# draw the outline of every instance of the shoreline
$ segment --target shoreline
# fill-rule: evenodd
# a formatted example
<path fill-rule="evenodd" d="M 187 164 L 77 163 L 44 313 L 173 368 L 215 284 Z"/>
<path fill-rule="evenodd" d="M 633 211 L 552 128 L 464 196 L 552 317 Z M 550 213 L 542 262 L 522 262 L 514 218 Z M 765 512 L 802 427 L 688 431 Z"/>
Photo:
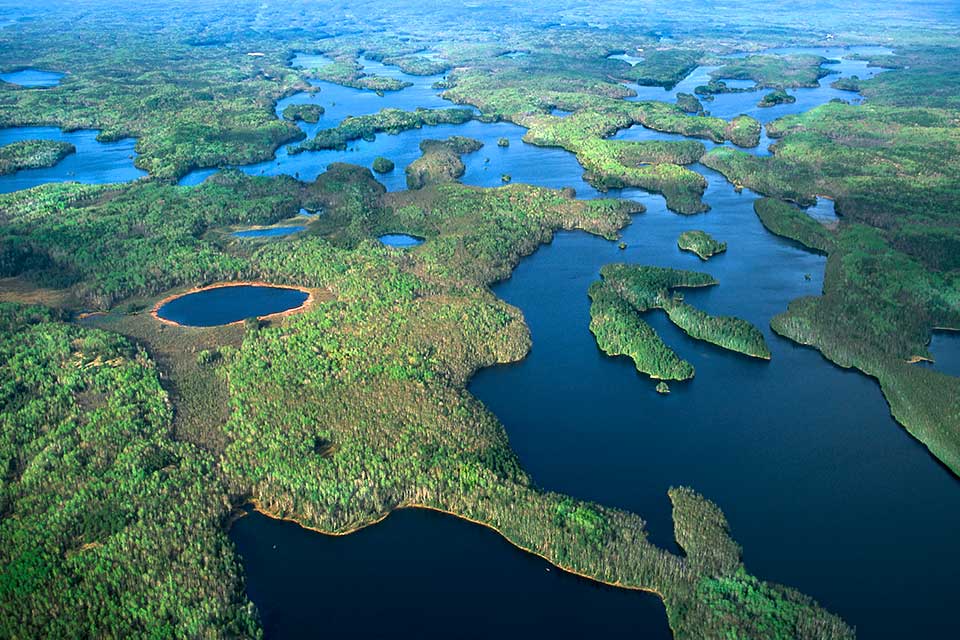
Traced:
<path fill-rule="evenodd" d="M 660 598 L 666 610 L 666 600 L 662 593 L 651 587 L 641 587 L 597 578 L 563 565 L 554 562 L 538 551 L 525 547 L 512 540 L 494 525 L 443 508 L 417 503 L 408 503 L 399 505 L 386 513 L 367 523 L 356 525 L 344 531 L 330 531 L 307 525 L 292 517 L 281 516 L 266 509 L 258 500 L 252 498 L 240 506 L 250 506 L 256 512 L 273 520 L 293 523 L 304 529 L 332 537 L 344 537 L 384 521 L 395 511 L 406 509 L 419 509 L 443 514 L 493 531 L 518 550 L 536 556 L 550 565 L 562 571 L 594 583 L 616 588 L 653 594 Z M 245 515 L 230 518 L 227 529 L 235 522 Z M 670 621 L 667 614 L 668 627 Z"/>
<path fill-rule="evenodd" d="M 187 328 L 204 328 L 183 324 L 161 317 L 158 312 L 165 304 L 182 297 L 210 290 L 229 287 L 250 286 L 296 290 L 307 294 L 307 298 L 297 307 L 274 313 L 256 317 L 260 320 L 274 320 L 308 310 L 316 303 L 319 296 L 319 290 L 296 285 L 285 285 L 252 280 L 246 281 L 220 283 L 207 286 L 194 287 L 188 290 L 163 297 L 154 304 L 150 311 L 150 315 L 156 320 L 165 325 Z M 242 324 L 244 319 L 215 326 L 224 327 Z"/>

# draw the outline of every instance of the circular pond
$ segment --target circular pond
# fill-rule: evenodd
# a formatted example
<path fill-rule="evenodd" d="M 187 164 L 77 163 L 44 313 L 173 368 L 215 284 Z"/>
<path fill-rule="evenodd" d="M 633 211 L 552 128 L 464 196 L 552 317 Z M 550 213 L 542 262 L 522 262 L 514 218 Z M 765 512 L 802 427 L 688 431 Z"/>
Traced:
<path fill-rule="evenodd" d="M 186 326 L 208 327 L 228 324 L 252 317 L 262 317 L 284 312 L 301 307 L 310 299 L 310 293 L 299 289 L 277 286 L 248 284 L 213 287 L 175 297 L 161 304 L 156 310 L 156 316 L 162 320 Z"/>

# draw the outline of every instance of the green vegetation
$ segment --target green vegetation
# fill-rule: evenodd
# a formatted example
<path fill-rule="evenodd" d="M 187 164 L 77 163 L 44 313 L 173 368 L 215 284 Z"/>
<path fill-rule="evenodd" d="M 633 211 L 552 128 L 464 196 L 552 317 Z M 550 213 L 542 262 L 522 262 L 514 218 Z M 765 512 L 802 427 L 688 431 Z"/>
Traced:
<path fill-rule="evenodd" d="M 694 253 L 703 260 L 707 260 L 714 255 L 726 251 L 727 247 L 726 242 L 721 242 L 717 241 L 706 232 L 698 230 L 692 230 L 681 233 L 678 239 L 678 245 L 681 250 L 689 251 Z"/>
<path fill-rule="evenodd" d="M 764 226 L 774 234 L 795 240 L 809 248 L 822 253 L 829 253 L 834 244 L 834 234 L 822 224 L 812 218 L 796 206 L 785 202 L 770 198 L 762 198 L 754 202 L 754 209 Z"/>
<path fill-rule="evenodd" d="M 29 29 L 9 29 L 0 34 L 0 63 L 5 67 L 31 65 L 69 72 L 57 87 L 42 91 L 17 90 L 8 86 L 0 87 L 0 126 L 55 125 L 68 129 L 99 129 L 102 142 L 133 136 L 138 138 L 135 164 L 157 178 L 178 178 L 193 168 L 241 165 L 270 159 L 279 146 L 302 136 L 298 128 L 274 114 L 275 102 L 291 92 L 310 88 L 303 79 L 287 67 L 286 43 L 239 37 L 232 46 L 196 46 L 187 36 L 196 34 L 196 15 L 182 17 L 185 23 L 170 29 L 153 29 L 157 14 L 136 24 L 126 20 L 118 22 L 107 7 L 91 13 L 58 5 L 43 10 L 43 18 L 33 21 Z M 88 43 L 101 40 L 105 33 L 111 34 L 110 46 L 92 47 Z M 158 7 L 137 9 L 141 12 L 164 11 Z M 217 32 L 238 34 L 235 27 Z M 264 52 L 265 56 L 247 56 L 254 51 Z"/>
<path fill-rule="evenodd" d="M 388 173 L 394 170 L 395 166 L 394 162 L 386 157 L 379 156 L 374 159 L 372 167 L 373 171 L 381 174 Z"/>
<path fill-rule="evenodd" d="M 757 106 L 763 108 L 771 107 L 782 104 L 791 104 L 796 102 L 796 98 L 781 88 L 778 88 L 767 94 L 758 102 Z"/>
<path fill-rule="evenodd" d="M 673 323 L 693 338 L 714 344 L 723 348 L 757 358 L 770 359 L 770 353 L 761 332 L 749 322 L 735 317 L 711 316 L 685 303 L 680 295 L 669 295 L 673 288 L 714 286 L 718 282 L 705 273 L 664 268 L 618 264 L 609 264 L 601 269 L 602 282 L 638 312 L 644 312 L 654 308 L 663 309 Z"/>
<path fill-rule="evenodd" d="M 718 79 L 724 78 L 755 81 L 756 85 L 763 88 L 786 87 L 817 87 L 820 79 L 831 72 L 822 66 L 827 60 L 819 56 L 801 55 L 754 55 L 733 59 L 711 73 L 712 77 Z"/>
<path fill-rule="evenodd" d="M 715 78 L 711 78 L 706 85 L 699 85 L 694 89 L 694 93 L 703 97 L 707 100 L 713 100 L 715 95 L 730 93 L 745 93 L 755 91 L 757 87 L 730 87 L 725 81 Z"/>
<path fill-rule="evenodd" d="M 672 322 L 693 338 L 714 344 L 723 348 L 757 358 L 770 359 L 771 355 L 761 332 L 749 322 L 736 317 L 712 316 L 684 303 L 681 298 L 673 297 L 663 297 L 658 304 L 668 315 Z"/>
<path fill-rule="evenodd" d="M 832 102 L 805 114 L 783 118 L 771 124 L 770 133 L 780 137 L 771 158 L 749 158 L 733 150 L 715 149 L 705 156 L 704 163 L 722 172 L 731 180 L 778 199 L 811 205 L 817 193 L 834 197 L 841 220 L 838 230 L 830 232 L 802 220 L 787 204 L 758 203 L 757 211 L 768 228 L 829 254 L 822 297 L 795 300 L 786 313 L 773 319 L 772 329 L 798 342 L 814 346 L 835 364 L 859 369 L 877 379 L 896 419 L 956 473 L 960 471 L 960 379 L 906 364 L 919 357 L 930 357 L 927 347 L 933 327 L 960 327 L 960 296 L 956 274 L 960 264 L 955 208 L 960 180 L 960 145 L 953 99 L 958 85 L 950 85 L 950 74 L 934 79 L 931 70 L 955 58 L 950 50 L 923 50 L 890 62 L 908 66 L 862 83 L 871 100 L 861 107 Z M 924 91 L 935 81 L 953 88 L 924 94 L 922 107 L 902 106 L 910 79 L 917 81 L 913 92 Z"/>
<path fill-rule="evenodd" d="M 637 186 L 664 194 L 670 208 L 681 213 L 692 214 L 706 210 L 707 206 L 700 199 L 706 187 L 706 181 L 702 176 L 679 165 L 695 162 L 705 153 L 703 145 L 694 141 L 665 142 L 661 141 L 637 142 L 608 140 L 603 138 L 611 128 L 609 118 L 593 112 L 578 112 L 567 117 L 541 116 L 528 118 L 524 124 L 530 128 L 523 141 L 541 146 L 558 146 L 575 153 L 579 162 L 586 169 L 585 178 L 599 189 Z"/>
<path fill-rule="evenodd" d="M 76 152 L 76 148 L 71 143 L 47 140 L 26 140 L 8 144 L 0 147 L 0 175 L 5 175 L 24 169 L 34 169 L 54 166 L 65 157 Z"/>
<path fill-rule="evenodd" d="M 656 392 L 662 395 L 670 394 L 670 389 L 668 384 L 664 381 L 659 381 L 655 388 Z"/>
<path fill-rule="evenodd" d="M 394 57 L 386 57 L 381 60 L 384 64 L 397 66 L 403 71 L 411 75 L 426 76 L 441 74 L 450 68 L 450 63 L 444 60 L 414 54 Z M 367 53 L 369 59 L 376 59 L 376 54 L 372 53 Z"/>
<path fill-rule="evenodd" d="M 750 147 L 759 144 L 760 123 L 748 116 L 740 116 L 729 122 L 719 118 L 687 114 L 681 106 L 657 102 L 627 102 L 621 99 L 627 96 L 624 87 L 584 70 L 582 63 L 563 60 L 574 69 L 568 77 L 557 77 L 556 72 L 522 73 L 513 68 L 488 68 L 482 65 L 452 73 L 453 83 L 443 95 L 455 102 L 474 105 L 486 116 L 508 119 L 529 129 L 524 141 L 544 146 L 558 146 L 575 153 L 586 170 L 586 178 L 599 189 L 633 186 L 663 193 L 671 210 L 686 214 L 697 213 L 708 209 L 700 199 L 706 184 L 701 176 L 674 164 L 672 160 L 656 158 L 644 167 L 625 167 L 617 160 L 612 150 L 614 141 L 604 139 L 622 128 L 637 124 L 659 131 L 709 139 L 715 142 L 731 141 L 739 146 Z M 548 115 L 555 107 L 574 113 L 564 118 Z M 628 66 L 617 62 L 616 73 L 622 76 Z M 535 61 L 522 64 L 533 66 Z"/>
<path fill-rule="evenodd" d="M 798 592 L 750 576 L 717 506 L 688 489 L 670 490 L 679 555 L 652 546 L 639 516 L 545 491 L 522 470 L 494 416 L 465 390 L 475 369 L 524 357 L 530 339 L 520 314 L 487 290 L 558 229 L 581 229 L 613 239 L 638 206 L 521 185 L 482 190 L 459 184 L 449 156 L 433 171 L 424 148 L 422 189 L 388 194 L 366 169 L 335 164 L 314 183 L 222 172 L 197 188 L 169 184 L 191 169 L 261 162 L 303 135 L 291 121 L 320 114 L 297 110 L 275 117 L 277 100 L 309 88 L 307 73 L 288 66 L 292 51 L 321 51 L 335 61 L 314 75 L 381 94 L 407 83 L 363 73 L 360 55 L 424 75 L 453 70 L 438 86 L 453 100 L 528 128 L 528 141 L 570 149 L 600 188 L 632 184 L 664 194 L 673 210 L 703 211 L 703 179 L 685 167 L 705 154 L 699 143 L 623 143 L 605 138 L 633 126 L 755 147 L 761 130 L 756 120 L 710 118 L 686 95 L 675 104 L 623 101 L 635 92 L 618 80 L 672 87 L 711 51 L 807 43 L 820 34 L 842 33 L 849 42 L 951 43 L 952 32 L 902 20 L 900 9 L 879 9 L 866 25 L 858 2 L 815 12 L 788 4 L 765 6 L 765 24 L 751 11 L 706 2 L 659 8 L 656 22 L 618 5 L 570 8 L 560 26 L 554 9 L 531 6 L 505 29 L 502 10 L 437 6 L 426 23 L 417 7 L 365 5 L 363 18 L 294 1 L 229 10 L 203 1 L 177 13 L 161 2 L 116 9 L 89 3 L 33 8 L 0 34 L 0 68 L 33 66 L 67 72 L 60 86 L 38 92 L 0 85 L 0 126 L 43 125 L 101 129 L 101 141 L 137 136 L 137 162 L 152 178 L 124 186 L 52 185 L 0 196 L 0 276 L 5 297 L 40 297 L 69 310 L 63 318 L 45 310 L 4 307 L 0 315 L 0 379 L 0 636 L 109 636 L 256 637 L 260 633 L 223 526 L 230 507 L 251 497 L 263 510 L 340 534 L 408 505 L 440 509 L 493 527 L 518 546 L 595 579 L 660 593 L 676 638 L 850 638 L 853 631 Z M 931 326 L 960 327 L 957 242 L 958 54 L 952 47 L 910 45 L 874 62 L 898 68 L 875 79 L 836 83 L 870 98 L 863 108 L 835 104 L 772 124 L 770 134 L 782 137 L 770 159 L 717 148 L 704 160 L 734 181 L 772 196 L 755 204 L 766 228 L 829 254 L 823 297 L 795 301 L 773 329 L 878 378 L 895 416 L 954 470 L 960 469 L 958 380 L 905 362 L 925 352 Z M 639 311 L 659 307 L 693 336 L 763 357 L 763 336 L 741 320 L 708 316 L 670 295 L 671 288 L 714 284 L 707 274 L 608 267 L 592 289 L 591 328 L 605 352 L 630 354 L 641 370 L 670 372 L 686 365 L 645 329 Z M 262 326 L 195 331 L 162 327 L 140 310 L 171 289 L 246 278 L 309 286 L 324 296 L 310 312 Z M 388 111 L 351 119 L 292 150 L 343 148 L 352 140 L 475 116 L 453 109 L 427 112 Z M 821 58 L 752 56 L 727 62 L 717 77 L 751 78 L 763 86 L 813 86 L 826 72 Z M 262 244 L 236 242 L 227 233 L 234 225 L 271 225 L 297 215 L 301 207 L 325 211 L 295 240 Z M 790 203 L 809 204 L 822 193 L 835 197 L 842 220 L 834 231 L 811 220 Z M 371 239 L 386 230 L 417 234 L 429 241 L 409 252 L 391 251 Z M 642 51 L 643 62 L 632 68 L 605 55 L 621 50 Z M 68 324 L 69 311 L 110 308 L 110 314 Z M 697 94 L 736 91 L 717 79 Z M 555 108 L 573 112 L 565 126 L 547 114 Z"/>
<path fill-rule="evenodd" d="M 609 356 L 627 355 L 631 358 L 639 371 L 659 380 L 684 380 L 692 378 L 694 374 L 693 366 L 681 358 L 665 344 L 652 327 L 640 318 L 636 310 L 605 282 L 594 282 L 588 291 L 591 301 L 591 314 L 590 330 L 594 335 L 601 350 Z"/>
<path fill-rule="evenodd" d="M 258 637 L 258 616 L 243 594 L 240 565 L 221 525 L 229 511 L 226 488 L 216 472 L 215 460 L 197 447 L 171 439 L 172 410 L 156 370 L 146 354 L 118 335 L 62 323 L 45 309 L 0 305 L 0 394 L 0 464 L 5 470 L 0 486 L 0 636 L 69 637 L 87 635 L 142 638 L 153 634 L 184 638 L 203 636 Z"/>
<path fill-rule="evenodd" d="M 508 147 L 510 146 L 510 142 L 508 138 L 502 137 L 498 139 L 497 143 L 498 147 L 502 147 L 503 148 Z"/>
<path fill-rule="evenodd" d="M 749 148 L 756 147 L 759 143 L 761 131 L 761 126 L 760 122 L 750 116 L 744 115 L 740 115 L 731 120 L 725 128 L 724 137 L 740 147 L 745 147 Z"/>
<path fill-rule="evenodd" d="M 656 49 L 647 49 L 642 52 L 643 60 L 636 65 L 630 66 L 617 73 L 619 77 L 633 81 L 640 85 L 672 88 L 690 73 L 697 65 L 702 53 L 698 50 L 678 48 L 660 48 Z"/>
<path fill-rule="evenodd" d="M 862 89 L 862 85 L 858 76 L 854 75 L 846 78 L 840 78 L 832 82 L 830 86 L 835 89 L 854 92 L 860 92 Z"/>
<path fill-rule="evenodd" d="M 156 294 L 176 286 L 210 283 L 250 275 L 247 263 L 240 254 L 220 250 L 223 238 L 206 232 L 217 227 L 269 225 L 297 215 L 300 207 L 308 205 L 309 189 L 289 177 L 276 179 L 250 178 L 238 172 L 220 172 L 196 188 L 175 187 L 152 182 L 136 183 L 124 188 L 70 184 L 45 186 L 0 196 L 0 206 L 5 222 L 0 229 L 0 266 L 3 277 L 22 276 L 38 285 L 59 288 L 71 287 L 79 298 L 95 308 L 104 309 L 129 296 Z"/>
<path fill-rule="evenodd" d="M 406 168 L 407 185 L 409 189 L 419 189 L 429 184 L 454 181 L 465 173 L 465 166 L 460 158 L 464 154 L 475 152 L 483 146 L 482 142 L 474 139 L 458 136 L 453 136 L 445 140 L 424 140 L 419 144 L 423 155 Z"/>
<path fill-rule="evenodd" d="M 703 114 L 703 107 L 699 99 L 693 94 L 681 92 L 677 94 L 677 106 L 686 113 L 698 115 Z"/>
<path fill-rule="evenodd" d="M 761 619 L 740 622 L 724 611 L 720 617 L 693 597 L 701 581 L 728 575 L 656 548 L 647 541 L 639 517 L 541 490 L 522 471 L 494 417 L 463 389 L 471 373 L 481 366 L 516 360 L 525 354 L 530 341 L 519 312 L 494 299 L 484 287 L 464 288 L 467 283 L 486 284 L 506 274 L 519 256 L 550 235 L 538 222 L 549 203 L 565 225 L 582 225 L 602 212 L 601 220 L 622 224 L 617 204 L 572 202 L 556 192 L 519 186 L 486 191 L 451 183 L 386 196 L 395 205 L 388 224 L 431 238 L 416 251 L 396 257 L 366 242 L 353 249 L 337 249 L 316 238 L 299 244 L 271 245 L 278 269 L 297 270 L 333 292 L 335 298 L 276 327 L 249 333 L 227 366 L 233 412 L 225 428 L 231 440 L 223 455 L 223 469 L 238 492 L 251 495 L 262 510 L 329 532 L 344 533 L 377 521 L 395 508 L 418 506 L 442 510 L 491 526 L 510 541 L 574 572 L 623 586 L 654 590 L 663 595 L 672 627 L 679 637 L 695 637 L 705 629 L 734 629 L 753 624 L 791 628 L 808 618 L 835 629 L 834 636 L 850 635 L 843 624 L 791 590 L 757 582 L 757 589 L 792 605 L 757 613 Z M 691 549 L 712 543 L 698 524 L 704 501 L 691 491 L 677 498 L 678 522 L 682 522 Z M 740 569 L 736 557 L 722 571 Z M 428 225 L 442 225 L 436 236 Z"/>
<path fill-rule="evenodd" d="M 290 148 L 290 153 L 297 153 L 310 150 L 345 149 L 348 142 L 359 139 L 372 141 L 378 133 L 396 134 L 407 130 L 443 124 L 461 124 L 472 119 L 473 113 L 466 109 L 418 109 L 412 112 L 403 111 L 398 109 L 384 109 L 375 114 L 346 118 L 337 127 L 320 130 L 313 139 L 304 141 Z"/>
<path fill-rule="evenodd" d="M 284 108 L 282 115 L 283 119 L 289 121 L 303 121 L 309 123 L 318 123 L 325 110 L 323 106 L 312 104 L 290 104 Z"/>
<path fill-rule="evenodd" d="M 363 71 L 363 66 L 355 57 L 337 57 L 333 63 L 321 67 L 312 71 L 312 76 L 319 79 L 354 88 L 371 90 L 379 92 L 400 90 L 409 86 L 413 83 L 392 78 L 368 74 Z"/>

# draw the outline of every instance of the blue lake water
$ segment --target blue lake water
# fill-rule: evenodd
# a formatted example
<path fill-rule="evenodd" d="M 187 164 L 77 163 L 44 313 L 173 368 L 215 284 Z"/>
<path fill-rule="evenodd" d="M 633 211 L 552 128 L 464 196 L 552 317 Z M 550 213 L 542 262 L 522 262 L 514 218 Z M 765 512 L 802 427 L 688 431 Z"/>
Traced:
<path fill-rule="evenodd" d="M 4 73 L 0 73 L 0 80 L 12 84 L 27 88 L 46 88 L 55 86 L 59 84 L 65 74 L 34 69 L 26 69 L 13 72 Z"/>
<path fill-rule="evenodd" d="M 405 234 L 384 234 L 378 238 L 384 245 L 396 248 L 408 248 L 420 245 L 424 242 L 425 239 Z"/>
<path fill-rule="evenodd" d="M 236 237 L 243 238 L 277 237 L 291 235 L 302 231 L 307 227 L 300 225 L 294 226 L 282 226 L 243 230 L 233 232 L 232 235 Z"/>
<path fill-rule="evenodd" d="M 95 140 L 98 132 L 93 130 L 82 130 L 65 132 L 56 127 L 13 127 L 0 129 L 0 146 L 23 140 L 44 139 L 68 142 L 74 145 L 77 151 L 63 159 L 53 167 L 23 170 L 0 177 L 0 194 L 32 187 L 51 182 L 113 183 L 130 181 L 148 174 L 134 166 L 135 150 L 135 139 L 127 138 L 114 142 L 102 143 Z"/>
<path fill-rule="evenodd" d="M 157 312 L 161 318 L 184 325 L 205 327 L 227 324 L 255 316 L 260 317 L 285 311 L 301 306 L 308 299 L 308 293 L 296 289 L 281 287 L 254 285 L 239 285 L 210 288 L 175 298 L 161 306 Z"/>
<path fill-rule="evenodd" d="M 437 513 L 420 510 L 400 510 L 381 523 L 345 537 L 328 537 L 254 513 L 236 521 L 229 532 L 241 555 L 248 582 L 248 594 L 260 611 L 266 638 L 315 637 L 321 628 L 324 635 L 358 638 L 478 639 L 485 638 L 582 638 L 587 637 L 671 639 L 662 603 L 652 594 L 604 587 L 557 570 L 538 558 L 518 551 L 495 532 Z"/>
<path fill-rule="evenodd" d="M 818 197 L 815 205 L 806 208 L 805 212 L 811 217 L 822 223 L 830 224 L 838 222 L 838 216 L 835 210 L 835 203 L 832 199 L 824 197 Z"/>
<path fill-rule="evenodd" d="M 312 181 L 333 162 L 347 162 L 370 167 L 375 157 L 382 155 L 394 161 L 401 169 L 420 156 L 419 144 L 422 140 L 460 134 L 483 141 L 486 148 L 463 159 L 469 168 L 462 182 L 482 186 L 498 186 L 502 173 L 510 173 L 514 182 L 526 182 L 552 187 L 573 186 L 581 197 L 595 197 L 598 193 L 571 170 L 564 171 L 570 164 L 577 165 L 575 158 L 565 151 L 515 144 L 526 130 L 510 123 L 488 124 L 472 121 L 463 125 L 444 125 L 403 132 L 397 135 L 380 134 L 373 142 L 359 140 L 349 143 L 346 151 L 328 150 L 290 154 L 286 147 L 279 149 L 274 159 L 238 168 L 251 175 L 290 175 L 304 181 Z M 309 140 L 319 131 L 336 126 L 346 117 L 373 114 L 386 107 L 410 110 L 418 108 L 448 108 L 456 106 L 440 97 L 441 91 L 433 88 L 433 84 L 444 76 L 411 76 L 395 67 L 363 59 L 364 72 L 412 82 L 412 86 L 400 91 L 386 93 L 381 97 L 372 91 L 345 87 L 322 81 L 311 81 L 318 91 L 299 93 L 279 101 L 276 110 L 278 117 L 289 104 L 317 104 L 326 108 L 318 123 L 297 123 Z M 835 98 L 854 100 L 859 94 L 829 88 L 834 78 L 857 75 L 865 79 L 881 71 L 863 61 L 844 59 L 831 67 L 840 73 L 822 79 L 819 88 L 790 90 L 797 99 L 796 103 L 766 108 L 756 107 L 762 92 L 721 94 L 703 105 L 711 114 L 728 119 L 745 112 L 765 123 L 784 115 L 804 111 Z M 639 95 L 627 100 L 658 100 L 673 102 L 679 92 L 692 93 L 695 87 L 709 81 L 711 72 L 720 67 L 700 66 L 672 90 L 630 85 Z M 685 139 L 678 134 L 664 134 L 636 125 L 615 134 L 614 138 L 628 140 Z M 405 176 L 401 170 L 377 177 L 390 191 L 406 188 Z M 322 56 L 298 54 L 292 62 L 305 68 L 317 68 L 330 61 Z M 521 151 L 509 157 L 490 151 L 500 136 L 510 138 L 511 147 L 519 146 Z M 180 180 L 181 185 L 199 184 L 219 169 L 202 169 L 191 172 Z M 768 155 L 772 141 L 763 130 L 759 146 L 748 150 L 756 155 Z M 476 157 L 505 160 L 514 168 L 497 165 L 477 166 Z M 850 48 L 845 55 L 870 52 L 868 48 Z M 734 81 L 730 85 L 751 85 L 752 81 Z M 536 163 L 528 165 L 530 158 L 536 158 Z M 709 149 L 716 145 L 705 141 Z"/>

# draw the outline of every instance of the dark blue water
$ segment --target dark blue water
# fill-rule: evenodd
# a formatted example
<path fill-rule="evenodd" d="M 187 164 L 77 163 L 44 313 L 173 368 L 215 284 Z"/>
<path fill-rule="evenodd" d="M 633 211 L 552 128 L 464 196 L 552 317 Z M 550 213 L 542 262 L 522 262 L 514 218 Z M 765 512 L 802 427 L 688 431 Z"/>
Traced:
<path fill-rule="evenodd" d="M 510 173 L 514 182 L 522 182 L 557 188 L 573 186 L 581 197 L 594 197 L 600 194 L 582 179 L 583 170 L 573 155 L 560 149 L 539 147 L 521 142 L 526 129 L 506 122 L 488 124 L 477 121 L 471 121 L 461 125 L 443 125 L 411 130 L 397 135 L 379 134 L 373 142 L 359 140 L 349 143 L 347 151 L 327 150 L 290 155 L 282 148 L 273 160 L 239 168 L 250 175 L 292 175 L 303 181 L 312 181 L 333 162 L 345 162 L 370 167 L 376 157 L 383 156 L 393 160 L 398 169 L 386 174 L 376 174 L 376 178 L 392 191 L 406 189 L 406 175 L 403 168 L 421 156 L 419 142 L 429 139 L 443 139 L 456 134 L 482 140 L 484 148 L 462 157 L 467 173 L 460 179 L 467 184 L 490 187 L 502 185 L 501 174 Z M 193 172 L 180 181 L 181 185 L 198 184 L 218 170 L 210 169 Z M 510 139 L 510 147 L 497 147 L 499 137 Z"/>
<path fill-rule="evenodd" d="M 405 234 L 385 234 L 378 237 L 379 241 L 387 246 L 398 248 L 408 248 L 420 245 L 424 242 L 425 239 Z"/>
<path fill-rule="evenodd" d="M 14 127 L 0 129 L 0 146 L 23 140 L 36 139 L 56 140 L 72 143 L 77 149 L 76 153 L 67 156 L 53 167 L 24 170 L 11 174 L 0 176 L 0 194 L 37 186 L 44 183 L 73 181 L 93 184 L 126 182 L 148 175 L 134 166 L 135 150 L 135 139 L 127 138 L 115 142 L 103 143 L 96 141 L 97 130 L 80 130 L 66 133 L 57 127 Z"/>
<path fill-rule="evenodd" d="M 469 388 L 502 420 L 525 467 L 545 487 L 641 513 L 649 521 L 652 540 L 665 547 L 671 544 L 670 504 L 665 494 L 670 485 L 689 484 L 717 502 L 727 514 L 735 537 L 744 547 L 747 566 L 759 576 L 798 587 L 858 627 L 863 638 L 933 637 L 949 634 L 956 598 L 951 585 L 960 568 L 954 545 L 960 528 L 960 483 L 893 421 L 876 384 L 862 375 L 829 365 L 818 353 L 775 336 L 768 321 L 795 297 L 819 294 L 825 260 L 765 231 L 752 210 L 753 193 L 736 194 L 718 174 L 698 167 L 711 181 L 706 197 L 713 210 L 689 219 L 666 212 L 660 198 L 635 194 L 649 206 L 623 234 L 629 249 L 580 233 L 563 233 L 518 266 L 510 280 L 495 287 L 495 294 L 522 309 L 533 334 L 533 350 L 523 363 L 479 371 Z M 697 368 L 693 381 L 671 384 L 672 394 L 661 397 L 628 359 L 603 356 L 589 331 L 588 287 L 604 264 L 620 261 L 710 271 L 721 286 L 686 293 L 687 300 L 711 313 L 744 316 L 763 330 L 774 356 L 769 363 L 747 358 L 689 339 L 658 312 L 646 316 L 670 346 Z M 699 228 L 730 244 L 727 252 L 705 263 L 675 247 L 680 231 Z"/>
<path fill-rule="evenodd" d="M 328 537 L 254 513 L 236 521 L 229 533 L 241 554 L 248 581 L 248 594 L 261 613 L 266 638 L 315 637 L 319 635 L 353 638 L 583 638 L 588 637 L 670 639 L 662 602 L 651 594 L 610 588 L 561 572 L 536 557 L 518 551 L 495 532 L 441 514 L 420 510 L 401 510 L 375 526 L 344 537 Z"/>
<path fill-rule="evenodd" d="M 214 326 L 227 324 L 253 317 L 261 317 L 299 307 L 307 300 L 308 294 L 297 289 L 256 285 L 242 285 L 209 288 L 173 299 L 160 307 L 157 312 L 158 316 L 166 320 L 189 326 Z"/>
<path fill-rule="evenodd" d="M 58 85 L 65 74 L 34 69 L 26 69 L 13 72 L 5 73 L 0 73 L 0 80 L 12 84 L 27 88 L 43 88 L 52 87 Z"/>
<path fill-rule="evenodd" d="M 300 232 L 307 227 L 300 225 L 295 226 L 285 226 L 243 230 L 233 232 L 233 236 L 241 238 L 277 237 L 291 235 Z"/>

